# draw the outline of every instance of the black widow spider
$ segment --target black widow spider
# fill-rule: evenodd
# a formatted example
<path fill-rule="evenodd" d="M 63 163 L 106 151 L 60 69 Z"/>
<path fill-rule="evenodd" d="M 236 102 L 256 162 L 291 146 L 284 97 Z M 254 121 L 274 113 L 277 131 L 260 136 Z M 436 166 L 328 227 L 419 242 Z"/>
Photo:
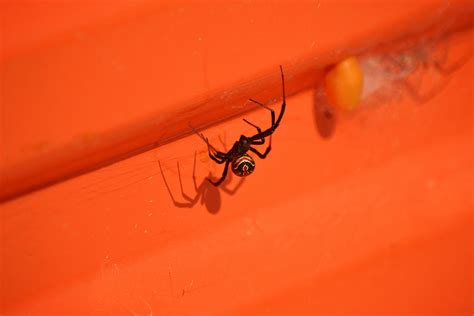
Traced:
<path fill-rule="evenodd" d="M 207 138 L 203 134 L 198 132 L 191 126 L 190 126 L 193 130 L 207 145 L 210 158 L 218 164 L 225 164 L 222 176 L 219 180 L 215 182 L 208 178 L 208 181 L 212 183 L 214 186 L 218 186 L 225 180 L 230 163 L 233 173 L 238 176 L 243 177 L 250 175 L 255 170 L 255 162 L 252 157 L 247 154 L 249 150 L 262 159 L 265 159 L 271 149 L 271 140 L 272 135 L 278 126 L 283 116 L 285 110 L 286 104 L 284 77 L 282 66 L 280 64 L 281 78 L 282 82 L 283 100 L 278 118 L 275 121 L 275 113 L 271 108 L 253 99 L 248 99 L 251 101 L 270 111 L 271 113 L 272 126 L 262 132 L 261 128 L 245 119 L 242 120 L 257 129 L 258 133 L 250 137 L 243 135 L 241 135 L 239 140 L 235 142 L 231 149 L 226 153 L 216 150 L 215 147 L 210 144 Z M 261 145 L 265 143 L 265 138 L 270 136 L 269 144 L 264 153 L 261 153 L 251 145 Z"/>

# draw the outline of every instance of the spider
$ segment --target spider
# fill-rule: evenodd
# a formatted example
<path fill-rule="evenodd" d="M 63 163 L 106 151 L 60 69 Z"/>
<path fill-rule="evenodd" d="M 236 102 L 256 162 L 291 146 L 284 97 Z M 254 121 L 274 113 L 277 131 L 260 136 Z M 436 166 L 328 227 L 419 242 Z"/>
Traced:
<path fill-rule="evenodd" d="M 230 165 L 234 174 L 240 177 L 245 177 L 253 173 L 255 166 L 255 162 L 252 157 L 247 154 L 249 150 L 257 155 L 260 159 L 265 159 L 271 150 L 271 145 L 272 135 L 279 125 L 284 113 L 286 105 L 286 101 L 284 80 L 284 76 L 282 66 L 280 65 L 281 78 L 282 82 L 282 90 L 283 100 L 278 118 L 275 121 L 275 112 L 269 107 L 253 99 L 249 99 L 249 100 L 270 111 L 272 124 L 268 129 L 262 131 L 260 127 L 250 122 L 244 118 L 243 121 L 252 126 L 257 130 L 257 134 L 249 137 L 244 135 L 240 136 L 239 140 L 235 142 L 231 149 L 226 153 L 216 150 L 215 147 L 210 144 L 207 138 L 203 134 L 198 132 L 190 125 L 191 129 L 207 144 L 209 157 L 218 164 L 225 164 L 221 178 L 217 181 L 213 181 L 209 178 L 207 178 L 215 187 L 219 186 L 225 179 Z M 264 145 L 266 137 L 270 137 L 269 144 L 264 153 L 262 153 L 251 145 Z"/>

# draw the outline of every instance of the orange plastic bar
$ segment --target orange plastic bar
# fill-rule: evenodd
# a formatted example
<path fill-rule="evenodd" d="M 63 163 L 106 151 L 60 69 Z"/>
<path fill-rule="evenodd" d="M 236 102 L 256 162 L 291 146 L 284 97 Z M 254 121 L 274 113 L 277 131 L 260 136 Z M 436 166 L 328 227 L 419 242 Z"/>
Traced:
<path fill-rule="evenodd" d="M 280 3 L 212 4 L 143 1 L 131 3 L 127 1 L 94 1 L 86 3 L 15 2 L 3 4 L 2 91 L 3 138 L 2 142 L 0 200 L 5 200 L 85 172 L 96 169 L 190 133 L 189 121 L 197 127 L 208 126 L 255 108 L 245 101 L 250 97 L 266 102 L 280 97 L 278 65 L 283 64 L 287 77 L 287 87 L 289 95 L 315 85 L 324 68 L 341 58 L 402 37 L 420 36 L 435 29 L 442 32 L 461 27 L 472 20 L 472 2 L 456 1 L 447 7 L 444 1 L 418 1 L 407 7 L 405 3 L 348 5 L 337 2 Z"/>

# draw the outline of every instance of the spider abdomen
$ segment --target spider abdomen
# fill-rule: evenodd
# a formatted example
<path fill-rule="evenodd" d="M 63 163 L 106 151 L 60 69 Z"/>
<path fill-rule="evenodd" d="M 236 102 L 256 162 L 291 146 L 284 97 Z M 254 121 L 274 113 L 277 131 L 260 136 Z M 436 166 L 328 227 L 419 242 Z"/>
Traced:
<path fill-rule="evenodd" d="M 232 169 L 233 173 L 240 177 L 245 177 L 249 175 L 254 172 L 255 166 L 255 162 L 249 155 L 245 154 L 242 155 L 237 157 L 232 161 Z"/>

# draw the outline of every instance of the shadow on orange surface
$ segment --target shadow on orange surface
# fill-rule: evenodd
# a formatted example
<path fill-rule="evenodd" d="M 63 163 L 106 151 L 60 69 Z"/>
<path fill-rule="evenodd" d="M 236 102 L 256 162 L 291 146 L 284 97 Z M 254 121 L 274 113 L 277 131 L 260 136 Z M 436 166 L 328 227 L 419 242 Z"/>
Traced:
<path fill-rule="evenodd" d="M 195 172 L 196 162 L 196 154 L 195 152 L 193 164 L 193 173 L 192 177 L 194 186 L 194 198 L 184 193 L 181 175 L 179 167 L 179 162 L 177 163 L 178 177 L 180 185 L 180 189 L 181 195 L 185 202 L 177 200 L 167 182 L 160 163 L 159 161 L 160 171 L 167 190 L 174 205 L 179 208 L 191 208 L 195 206 L 197 202 L 205 205 L 209 213 L 213 214 L 217 214 L 221 207 L 221 200 L 220 191 L 233 196 L 245 181 L 245 178 L 241 178 L 237 184 L 233 189 L 229 189 L 227 186 L 232 179 L 231 173 L 222 184 L 218 187 L 215 186 L 208 181 L 211 176 L 211 172 L 206 179 L 203 179 L 199 186 L 197 185 Z"/>

